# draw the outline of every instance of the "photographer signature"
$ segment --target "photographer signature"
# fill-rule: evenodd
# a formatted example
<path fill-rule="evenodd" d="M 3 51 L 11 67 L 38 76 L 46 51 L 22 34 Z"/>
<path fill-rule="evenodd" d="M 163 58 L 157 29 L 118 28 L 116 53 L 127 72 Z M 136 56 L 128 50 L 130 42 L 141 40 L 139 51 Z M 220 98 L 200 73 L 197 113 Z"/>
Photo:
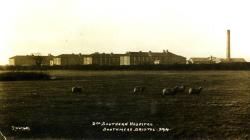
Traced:
<path fill-rule="evenodd" d="M 30 127 L 26 126 L 11 126 L 12 131 L 19 132 L 30 131 L 31 130 Z"/>

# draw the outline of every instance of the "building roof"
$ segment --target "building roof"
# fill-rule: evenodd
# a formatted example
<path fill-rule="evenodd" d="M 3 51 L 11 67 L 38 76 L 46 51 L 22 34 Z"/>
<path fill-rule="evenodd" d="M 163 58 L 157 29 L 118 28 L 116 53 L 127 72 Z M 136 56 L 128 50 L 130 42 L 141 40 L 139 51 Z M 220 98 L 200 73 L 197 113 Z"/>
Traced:
<path fill-rule="evenodd" d="M 232 62 L 230 63 L 239 62 L 246 62 L 244 58 L 231 58 L 229 62 L 226 58 L 207 57 L 192 57 L 194 58 L 190 58 L 190 61 L 194 62 L 192 63 L 206 62 L 210 62 L 223 63 L 227 63 Z"/>
<path fill-rule="evenodd" d="M 185 57 L 178 55 L 175 54 L 170 52 L 167 50 L 165 52 L 165 50 L 162 52 L 150 52 L 152 51 L 146 52 L 141 52 L 143 51 L 135 52 L 127 52 L 126 54 L 122 54 L 126 56 L 127 55 L 131 55 L 144 56 L 148 57 L 151 56 L 158 56 L 162 57 L 167 56 L 176 56 L 181 57 L 185 59 L 187 59 Z"/>
<path fill-rule="evenodd" d="M 229 63 L 227 62 L 234 63 L 241 62 L 245 62 L 247 61 L 243 58 L 230 58 L 230 61 L 227 60 L 229 59 L 224 59 L 226 58 L 222 59 L 222 62 Z"/>
<path fill-rule="evenodd" d="M 14 59 L 27 58 L 31 58 L 35 56 L 33 55 L 17 55 L 9 58 L 9 59 L 13 59 L 16 58 Z"/>
<path fill-rule="evenodd" d="M 97 53 L 93 53 L 89 55 L 86 56 L 120 56 L 121 54 L 107 53 L 101 53 L 95 52 Z"/>
<path fill-rule="evenodd" d="M 144 56 L 150 56 L 148 54 L 150 53 L 146 52 L 138 51 L 140 52 L 128 52 L 124 55 L 131 55 Z"/>
<path fill-rule="evenodd" d="M 230 61 L 233 62 L 245 62 L 247 61 L 243 58 L 231 58 Z"/>
<path fill-rule="evenodd" d="M 185 59 L 186 59 L 186 57 L 179 55 L 177 55 L 168 51 L 167 50 L 166 55 L 172 56 L 176 56 L 181 57 Z"/>
<path fill-rule="evenodd" d="M 23 58 L 30 58 L 35 56 L 37 55 L 17 55 L 9 58 L 9 59 L 13 59 L 16 58 L 14 59 L 20 58 L 18 59 Z M 53 55 L 49 55 L 47 56 L 40 56 L 43 57 L 55 57 Z"/>
<path fill-rule="evenodd" d="M 29 56 L 21 55 L 17 55 L 9 58 L 10 59 L 23 57 L 27 57 Z"/>
<path fill-rule="evenodd" d="M 82 54 L 81 54 L 62 54 L 55 57 L 75 57 L 78 56 L 76 57 L 83 56 Z"/>
<path fill-rule="evenodd" d="M 193 57 L 189 59 L 193 61 L 193 62 L 197 62 L 210 61 L 210 58 L 208 57 Z"/>

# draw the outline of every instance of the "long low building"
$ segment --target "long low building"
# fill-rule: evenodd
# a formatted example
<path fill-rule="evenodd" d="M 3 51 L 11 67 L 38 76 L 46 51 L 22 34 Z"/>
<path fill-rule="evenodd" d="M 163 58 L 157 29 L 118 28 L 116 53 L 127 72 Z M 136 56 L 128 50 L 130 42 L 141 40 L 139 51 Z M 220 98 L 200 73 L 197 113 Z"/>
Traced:
<path fill-rule="evenodd" d="M 190 58 L 188 61 L 188 64 L 209 64 L 224 63 L 243 63 L 247 61 L 243 58 L 229 58 L 231 59 L 224 58 L 208 57 L 192 57 L 194 58 Z"/>
<path fill-rule="evenodd" d="M 9 65 L 16 66 L 35 66 L 40 65 L 38 66 L 46 65 L 50 65 L 50 61 L 52 60 L 54 56 L 50 55 L 46 56 L 32 55 L 17 55 L 15 56 L 14 56 L 10 58 L 9 59 Z"/>
<path fill-rule="evenodd" d="M 149 55 L 147 52 L 127 52 L 127 53 L 120 56 L 120 65 L 138 65 L 149 64 L 151 63 Z"/>
<path fill-rule="evenodd" d="M 164 52 L 140 52 L 142 51 L 136 52 L 128 52 L 124 54 L 119 54 L 109 53 L 111 54 L 103 53 L 95 53 L 87 55 L 88 54 L 63 54 L 56 56 L 49 55 L 47 56 L 24 55 L 20 56 L 16 56 L 9 58 L 9 63 L 10 65 L 19 66 L 24 66 L 43 65 L 54 66 L 52 65 L 62 66 L 83 65 L 110 65 L 114 66 L 123 65 L 133 65 L 166 64 L 185 64 L 186 62 L 186 58 L 182 56 L 177 55 L 166 50 L 162 51 Z"/>
<path fill-rule="evenodd" d="M 112 54 L 102 53 L 95 53 L 88 55 L 84 55 L 83 58 L 83 65 L 112 65 L 117 66 L 115 65 L 120 65 L 120 54 L 116 54 L 110 53 Z"/>
<path fill-rule="evenodd" d="M 169 50 L 165 50 L 161 53 L 149 52 L 149 55 L 153 64 L 186 64 L 186 58 L 182 56 L 178 55 L 175 54 L 168 51 Z"/>
<path fill-rule="evenodd" d="M 81 54 L 63 54 L 59 55 L 53 58 L 53 59 L 50 64 L 51 65 L 65 66 L 76 65 L 81 65 L 83 64 L 82 57 L 83 59 L 83 55 Z"/>
<path fill-rule="evenodd" d="M 172 53 L 167 50 L 165 52 L 165 50 L 162 52 L 150 52 L 152 51 L 146 52 L 128 52 L 125 54 L 121 55 L 120 60 L 120 65 L 137 65 L 154 64 L 186 64 L 186 58 L 182 56 L 177 55 Z"/>

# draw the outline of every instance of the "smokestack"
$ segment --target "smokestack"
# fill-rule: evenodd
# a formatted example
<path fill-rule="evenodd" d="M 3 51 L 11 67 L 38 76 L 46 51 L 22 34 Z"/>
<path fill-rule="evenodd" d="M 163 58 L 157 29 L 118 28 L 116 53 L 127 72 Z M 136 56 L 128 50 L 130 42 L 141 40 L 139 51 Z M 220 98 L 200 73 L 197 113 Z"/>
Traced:
<path fill-rule="evenodd" d="M 227 30 L 227 55 L 226 53 L 227 56 L 226 57 L 229 62 L 231 57 L 230 54 L 230 30 Z"/>

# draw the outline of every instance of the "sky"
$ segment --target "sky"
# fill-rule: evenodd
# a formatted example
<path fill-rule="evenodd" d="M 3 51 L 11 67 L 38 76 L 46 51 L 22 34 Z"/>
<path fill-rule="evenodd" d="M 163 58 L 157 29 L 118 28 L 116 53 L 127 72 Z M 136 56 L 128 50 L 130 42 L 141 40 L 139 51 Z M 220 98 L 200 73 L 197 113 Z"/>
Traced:
<path fill-rule="evenodd" d="M 51 54 L 56 55 L 64 53 L 78 53 L 87 54 L 96 52 L 115 53 L 124 53 L 128 51 L 150 51 L 161 52 L 165 50 L 187 57 L 206 57 L 211 56 L 226 58 L 226 30 L 231 29 L 231 57 L 243 57 L 250 62 L 250 43 L 249 39 L 250 27 L 250 20 L 249 16 L 250 10 L 248 0 L 0 0 L 0 65 L 8 64 L 8 58 L 15 55 L 25 55 L 33 53 L 39 53 L 43 55 Z"/>

